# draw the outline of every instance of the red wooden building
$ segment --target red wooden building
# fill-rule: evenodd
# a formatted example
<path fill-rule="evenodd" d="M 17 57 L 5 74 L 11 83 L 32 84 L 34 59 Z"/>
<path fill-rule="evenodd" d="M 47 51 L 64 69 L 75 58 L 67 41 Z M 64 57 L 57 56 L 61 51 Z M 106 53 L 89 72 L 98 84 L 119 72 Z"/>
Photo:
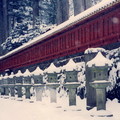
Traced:
<path fill-rule="evenodd" d="M 4 72 L 7 69 L 13 70 L 32 65 L 57 58 L 74 54 L 82 52 L 86 49 L 90 47 L 100 47 L 111 44 L 116 43 L 120 44 L 120 0 L 112 0 L 112 1 L 107 3 L 107 2 L 102 4 L 100 3 L 87 10 L 80 14 L 76 16 L 75 16 L 74 20 L 69 20 L 60 25 L 54 29 L 38 37 L 25 45 L 20 47 L 15 50 L 12 51 L 5 55 L 0 57 L 0 72 Z"/>

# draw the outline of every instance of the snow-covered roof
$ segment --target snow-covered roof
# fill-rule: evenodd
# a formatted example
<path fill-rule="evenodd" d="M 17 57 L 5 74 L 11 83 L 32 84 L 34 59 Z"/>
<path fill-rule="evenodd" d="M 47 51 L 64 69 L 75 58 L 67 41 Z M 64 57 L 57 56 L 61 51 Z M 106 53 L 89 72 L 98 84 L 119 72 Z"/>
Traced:
<path fill-rule="evenodd" d="M 105 66 L 106 65 L 111 66 L 112 65 L 112 61 L 104 57 L 101 53 L 102 52 L 98 52 L 98 53 L 95 58 L 94 57 L 91 61 L 87 62 L 87 66 L 90 67 L 92 67 L 92 65 L 99 66 Z"/>
<path fill-rule="evenodd" d="M 87 51 L 86 49 L 84 53 L 86 54 L 93 53 L 101 52 L 105 52 L 107 51 L 103 48 L 88 48 Z"/>
<path fill-rule="evenodd" d="M 84 11 L 76 16 L 72 19 L 70 19 L 63 23 L 59 25 L 53 29 L 47 32 L 46 33 L 39 36 L 35 38 L 31 41 L 30 41 L 27 43 L 23 45 L 18 48 L 17 48 L 12 51 L 11 51 L 5 55 L 1 56 L 0 59 L 3 59 L 18 52 L 19 51 L 20 51 L 33 45 L 34 44 L 35 44 L 49 37 L 54 34 L 59 32 L 65 29 L 66 29 L 71 26 L 74 25 L 79 22 L 97 13 L 100 11 L 101 11 L 113 5 L 114 4 L 118 4 L 116 3 L 120 2 L 120 0 L 102 0 L 101 2 Z"/>
<path fill-rule="evenodd" d="M 60 67 L 56 67 L 52 62 L 51 64 L 48 68 L 43 71 L 49 73 L 55 73 L 53 72 L 59 73 L 61 71 Z"/>

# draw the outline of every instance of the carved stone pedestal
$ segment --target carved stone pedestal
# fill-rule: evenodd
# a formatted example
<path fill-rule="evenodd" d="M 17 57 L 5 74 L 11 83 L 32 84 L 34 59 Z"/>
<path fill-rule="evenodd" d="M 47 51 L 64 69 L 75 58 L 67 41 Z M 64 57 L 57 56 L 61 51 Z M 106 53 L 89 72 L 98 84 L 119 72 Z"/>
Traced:
<path fill-rule="evenodd" d="M 30 90 L 31 86 L 25 86 L 25 93 L 26 99 L 30 99 L 31 95 Z"/>
<path fill-rule="evenodd" d="M 5 94 L 4 98 L 7 99 L 9 98 L 9 87 L 7 86 L 5 86 Z"/>
<path fill-rule="evenodd" d="M 10 90 L 11 97 L 15 97 L 15 88 L 16 87 L 12 86 L 11 85 Z"/>
<path fill-rule="evenodd" d="M 110 82 L 105 80 L 101 81 L 95 81 L 90 83 L 90 85 L 96 89 L 96 102 L 97 110 L 106 110 L 106 92 L 105 88 L 110 85 Z"/>
<path fill-rule="evenodd" d="M 57 83 L 52 83 L 45 85 L 49 88 L 50 92 L 50 102 L 52 103 L 56 103 L 57 102 L 57 98 L 56 89 L 61 85 Z"/>
<path fill-rule="evenodd" d="M 44 85 L 37 85 L 36 87 L 35 85 L 36 95 L 36 101 L 42 101 L 42 95 L 44 87 Z"/>
<path fill-rule="evenodd" d="M 66 87 L 69 91 L 69 106 L 77 105 L 76 104 L 76 88 L 81 84 L 77 83 L 67 83 L 63 86 Z"/>
<path fill-rule="evenodd" d="M 17 90 L 18 98 L 22 98 L 23 94 L 22 93 L 22 86 L 17 86 Z"/>

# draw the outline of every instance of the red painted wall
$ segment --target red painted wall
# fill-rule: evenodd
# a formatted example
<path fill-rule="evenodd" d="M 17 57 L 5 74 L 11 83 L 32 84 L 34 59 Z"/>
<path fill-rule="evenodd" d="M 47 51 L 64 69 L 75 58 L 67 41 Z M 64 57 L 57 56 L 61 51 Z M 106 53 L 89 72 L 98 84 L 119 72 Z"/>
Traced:
<path fill-rule="evenodd" d="M 118 4 L 104 10 L 103 10 L 96 14 L 83 20 L 80 22 L 62 31 L 55 34 L 43 41 L 26 49 L 19 52 L 0 61 L 0 71 L 3 71 L 9 68 L 9 69 L 13 69 L 21 67 L 26 66 L 33 64 L 42 62 L 48 60 L 57 58 L 62 56 L 66 56 L 72 54 L 78 53 L 83 51 L 89 47 L 96 47 L 110 44 L 116 42 L 120 41 L 120 7 L 119 9 L 120 3 L 118 3 Z"/>

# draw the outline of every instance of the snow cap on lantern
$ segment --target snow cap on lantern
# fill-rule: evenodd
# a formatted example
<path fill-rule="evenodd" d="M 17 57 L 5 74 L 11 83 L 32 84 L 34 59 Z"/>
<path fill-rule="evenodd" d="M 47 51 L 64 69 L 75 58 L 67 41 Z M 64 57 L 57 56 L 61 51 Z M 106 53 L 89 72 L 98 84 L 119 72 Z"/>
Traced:
<path fill-rule="evenodd" d="M 87 62 L 87 67 L 89 68 L 87 68 L 89 72 L 89 77 L 91 78 L 90 82 L 97 81 L 95 80 L 99 81 L 108 80 L 108 68 L 112 65 L 112 61 L 111 61 L 103 56 L 100 51 L 96 56 L 96 57 L 91 60 L 92 61 Z"/>
<path fill-rule="evenodd" d="M 1 73 L 0 78 L 1 81 L 3 79 L 3 75 Z"/>
<path fill-rule="evenodd" d="M 34 71 L 29 74 L 34 75 L 40 75 L 41 74 L 42 76 L 43 72 L 38 66 Z"/>
<path fill-rule="evenodd" d="M 58 72 L 59 74 L 61 70 L 60 67 L 56 67 L 52 62 L 51 64 L 48 68 L 44 70 L 44 75 L 43 79 L 44 83 L 48 83 L 46 82 L 51 83 L 57 83 L 58 81 L 57 76 Z"/>
<path fill-rule="evenodd" d="M 62 69 L 65 70 L 64 73 L 66 75 L 65 80 L 65 82 L 78 82 L 77 75 L 78 72 L 76 71 L 77 67 L 76 63 L 71 59 L 70 59 L 68 63 L 64 66 L 63 67 Z"/>
<path fill-rule="evenodd" d="M 13 78 L 15 76 L 13 72 L 12 72 L 10 76 L 9 77 L 9 78 Z"/>
<path fill-rule="evenodd" d="M 56 67 L 52 62 L 51 64 L 48 68 L 43 71 L 49 73 L 55 73 L 53 72 L 59 73 L 61 71 L 60 67 Z"/>
<path fill-rule="evenodd" d="M 98 53 L 95 58 L 94 57 L 91 61 L 87 62 L 87 66 L 90 67 L 94 66 L 92 65 L 99 66 L 105 66 L 106 65 L 111 66 L 112 65 L 112 61 L 104 57 L 101 53 L 102 52 L 98 52 Z"/>
<path fill-rule="evenodd" d="M 68 63 L 62 67 L 62 69 L 68 71 L 72 71 L 76 69 L 77 67 L 76 63 L 75 63 L 71 58 Z"/>
<path fill-rule="evenodd" d="M 14 76 L 18 77 L 23 76 L 23 73 L 19 70 L 17 74 Z"/>
<path fill-rule="evenodd" d="M 31 73 L 31 78 L 32 76 L 31 82 L 35 84 L 42 84 L 43 82 L 43 71 L 38 67 L 32 72 Z"/>
<path fill-rule="evenodd" d="M 27 69 L 23 74 L 24 77 L 30 76 L 30 74 L 31 74 L 29 70 Z"/>
<path fill-rule="evenodd" d="M 8 74 L 7 72 L 3 78 L 6 79 L 9 77 Z"/>

